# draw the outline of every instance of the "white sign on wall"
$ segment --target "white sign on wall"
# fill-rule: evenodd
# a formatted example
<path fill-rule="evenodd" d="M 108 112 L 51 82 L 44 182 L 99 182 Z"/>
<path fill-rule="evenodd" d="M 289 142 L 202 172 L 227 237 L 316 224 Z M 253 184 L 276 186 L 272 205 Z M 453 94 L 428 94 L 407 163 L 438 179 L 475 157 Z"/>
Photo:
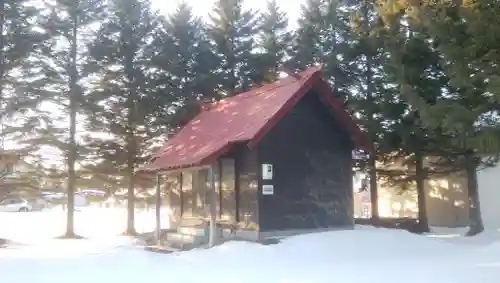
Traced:
<path fill-rule="evenodd" d="M 273 165 L 271 164 L 262 164 L 262 179 L 265 180 L 272 180 L 273 176 Z"/>
<path fill-rule="evenodd" d="M 272 185 L 263 185 L 262 188 L 262 194 L 265 195 L 274 195 L 274 186 Z"/>

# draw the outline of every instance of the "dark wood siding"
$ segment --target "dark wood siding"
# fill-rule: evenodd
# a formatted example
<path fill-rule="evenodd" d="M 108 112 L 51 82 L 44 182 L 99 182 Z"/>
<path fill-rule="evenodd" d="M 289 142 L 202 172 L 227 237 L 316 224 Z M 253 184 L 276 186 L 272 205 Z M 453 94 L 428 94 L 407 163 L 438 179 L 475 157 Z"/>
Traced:
<path fill-rule="evenodd" d="M 349 225 L 353 224 L 352 179 L 352 143 L 345 132 L 338 124 L 318 96 L 311 92 L 306 95 L 263 139 L 257 147 L 259 164 L 272 164 L 274 172 L 272 181 L 260 180 L 259 201 L 259 221 L 260 231 L 324 228 Z M 274 195 L 262 195 L 261 189 L 264 184 L 274 184 Z"/>

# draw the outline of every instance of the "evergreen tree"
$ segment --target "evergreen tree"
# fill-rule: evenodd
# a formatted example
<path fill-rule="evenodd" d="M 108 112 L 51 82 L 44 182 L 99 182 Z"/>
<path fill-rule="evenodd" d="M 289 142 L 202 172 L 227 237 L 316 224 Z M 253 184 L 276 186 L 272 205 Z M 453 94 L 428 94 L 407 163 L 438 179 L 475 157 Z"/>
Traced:
<path fill-rule="evenodd" d="M 293 64 L 300 68 L 306 67 L 318 64 L 322 64 L 326 76 L 333 88 L 335 96 L 340 100 L 345 101 L 348 95 L 350 86 L 354 77 L 349 74 L 349 66 L 350 62 L 347 54 L 351 47 L 349 41 L 350 28 L 349 21 L 351 13 L 343 1 L 335 0 L 308 0 L 302 8 L 301 16 L 298 21 L 299 26 L 295 34 L 295 38 L 293 46 Z"/>
<path fill-rule="evenodd" d="M 279 69 L 284 61 L 288 59 L 293 38 L 291 32 L 288 28 L 288 19 L 286 13 L 281 11 L 275 0 L 270 0 L 267 4 L 267 11 L 263 13 L 261 20 L 258 46 L 263 50 L 263 55 L 261 58 L 265 74 L 264 75 L 265 80 L 270 82 L 276 80 L 279 72 Z"/>
<path fill-rule="evenodd" d="M 495 13 L 500 7 L 496 2 L 478 0 L 470 2 L 469 5 L 461 6 L 459 2 L 440 3 L 424 6 L 415 5 L 411 2 L 399 4 L 413 5 L 408 16 L 412 19 L 413 25 L 425 29 L 431 39 L 432 44 L 441 54 L 441 66 L 450 82 L 441 87 L 443 94 L 437 102 L 433 103 L 421 97 L 415 87 L 403 81 L 402 91 L 406 98 L 418 110 L 426 128 L 441 131 L 444 143 L 440 144 L 441 152 L 445 152 L 446 165 L 457 171 L 465 170 L 467 174 L 470 203 L 471 229 L 469 234 L 473 235 L 483 230 L 477 188 L 476 168 L 480 165 L 482 156 L 498 156 L 499 142 L 498 122 L 493 119 L 491 110 L 497 111 L 496 102 L 490 98 L 496 96 L 495 81 L 497 76 L 495 66 L 499 59 L 491 51 L 497 49 L 498 43 L 493 33 L 485 35 L 482 30 L 495 19 Z M 397 9 L 392 2 L 386 0 L 385 17 L 389 19 L 395 14 Z M 397 45 L 392 51 L 394 57 L 398 59 L 403 58 Z"/>
<path fill-rule="evenodd" d="M 203 24 L 200 19 L 193 16 L 190 5 L 181 2 L 174 14 L 167 19 L 161 33 L 156 36 L 153 45 L 162 47 L 157 54 L 153 54 L 153 64 L 162 72 L 158 72 L 156 80 L 162 85 L 161 93 L 155 97 L 163 100 L 157 104 L 161 107 L 154 111 L 158 117 L 164 117 L 156 121 L 173 130 L 182 125 L 196 113 L 200 99 L 210 99 L 215 98 L 218 85 L 217 69 L 219 65 L 218 58 L 212 51 L 209 40 L 204 30 Z"/>
<path fill-rule="evenodd" d="M 48 98 L 39 88 L 42 81 L 39 77 L 40 71 L 34 59 L 38 53 L 42 51 L 47 36 L 35 28 L 40 19 L 40 14 L 31 1 L 17 1 L 3 0 L 0 4 L 0 120 L 1 142 L 0 146 L 3 150 L 4 140 L 18 144 L 16 151 L 23 157 L 33 151 L 24 145 L 20 145 L 22 137 L 33 130 L 42 123 L 48 121 L 47 115 L 39 111 L 39 105 L 41 101 Z"/>
<path fill-rule="evenodd" d="M 419 106 L 426 115 L 428 126 L 444 128 L 445 133 L 454 137 L 454 143 L 451 150 L 464 152 L 463 163 L 467 176 L 470 207 L 470 226 L 469 235 L 480 233 L 484 229 L 481 217 L 476 170 L 480 164 L 482 156 L 499 156 L 500 142 L 500 124 L 493 118 L 498 111 L 497 102 L 490 97 L 499 97 L 497 65 L 500 58 L 495 52 L 498 48 L 497 36 L 492 33 L 485 34 L 483 28 L 493 23 L 496 18 L 495 13 L 500 11 L 500 5 L 496 2 L 477 0 L 463 7 L 454 3 L 420 10 L 423 21 L 427 26 L 444 58 L 444 70 L 451 80 L 447 93 L 454 94 L 431 106 L 422 101 L 417 102 Z"/>
<path fill-rule="evenodd" d="M 359 17 L 354 26 L 366 31 L 359 40 L 355 40 L 360 60 L 355 66 L 364 66 L 363 70 L 355 71 L 360 77 L 373 78 L 366 83 L 366 96 L 357 95 L 352 99 L 356 112 L 363 115 L 362 121 L 368 121 L 367 127 L 374 137 L 378 145 L 378 161 L 384 165 L 394 163 L 399 164 L 404 167 L 398 170 L 383 168 L 378 168 L 379 177 L 391 184 L 398 186 L 403 190 L 416 186 L 419 209 L 419 225 L 412 231 L 425 232 L 429 230 L 426 211 L 424 183 L 429 176 L 437 173 L 424 166 L 425 156 L 437 154 L 436 149 L 440 148 L 439 141 L 442 137 L 436 131 L 425 129 L 421 119 L 419 111 L 407 103 L 400 93 L 398 84 L 410 85 L 417 91 L 419 96 L 429 103 L 435 103 L 441 95 L 442 87 L 448 82 L 439 65 L 440 58 L 438 53 L 432 49 L 428 42 L 428 35 L 422 30 L 414 29 L 405 25 L 409 19 L 404 17 L 403 9 L 396 9 L 393 20 L 389 21 L 383 9 L 379 9 L 364 0 L 361 7 L 354 5 L 354 10 L 359 10 Z M 397 48 L 401 58 L 396 65 L 390 64 L 394 59 L 393 53 L 394 47 L 393 42 L 398 42 Z M 361 19 L 370 18 L 371 28 Z M 366 16 L 367 4 L 371 5 L 370 11 L 371 15 Z M 368 161 L 373 169 L 374 155 Z M 383 19 L 388 29 L 383 28 Z M 368 90 L 371 82 L 372 90 Z M 373 72 L 367 72 L 371 68 Z"/>
<path fill-rule="evenodd" d="M 256 46 L 255 37 L 258 32 L 257 18 L 255 12 L 244 10 L 242 6 L 244 0 L 217 0 L 210 16 L 210 22 L 207 29 L 220 64 L 217 68 L 220 82 L 220 92 L 226 96 L 231 96 L 248 89 L 262 80 L 261 76 L 262 72 L 258 71 L 260 60 L 255 60 L 259 57 L 254 53 Z"/>
<path fill-rule="evenodd" d="M 405 189 L 412 184 L 416 186 L 418 205 L 418 227 L 414 227 L 414 231 L 429 232 L 426 210 L 424 181 L 428 176 L 424 167 L 425 156 L 429 154 L 429 132 L 422 130 L 422 124 L 417 110 L 412 108 L 401 97 L 396 91 L 400 112 L 392 118 L 400 117 L 402 118 L 393 120 L 389 133 L 384 139 L 389 141 L 388 149 L 391 153 L 392 160 L 385 160 L 401 162 L 407 169 L 388 176 L 392 183 L 396 183 Z M 404 60 L 398 64 L 404 66 L 405 74 L 402 78 L 408 84 L 412 85 L 419 90 L 419 95 L 426 96 L 429 102 L 434 101 L 440 96 L 440 89 L 444 82 L 440 80 L 438 64 L 439 58 L 436 53 L 432 51 L 426 41 L 426 35 L 404 26 L 399 22 L 394 22 L 394 28 L 389 32 L 385 33 L 386 47 L 397 38 L 403 42 Z M 397 65 L 395 69 L 387 60 L 385 69 L 389 72 L 394 82 L 398 82 L 397 78 L 401 69 Z"/>
<path fill-rule="evenodd" d="M 92 35 L 90 27 L 99 17 L 103 9 L 103 0 L 59 0 L 52 2 L 45 2 L 41 12 L 45 20 L 39 27 L 51 38 L 33 60 L 38 66 L 38 82 L 31 87 L 39 87 L 38 94 L 29 100 L 29 106 L 32 110 L 42 101 L 51 102 L 52 113 L 47 113 L 48 123 L 39 122 L 37 118 L 27 119 L 26 124 L 31 127 L 35 126 L 38 121 L 43 127 L 25 142 L 39 148 L 43 146 L 55 147 L 63 153 L 67 169 L 67 187 L 66 191 L 68 198 L 67 223 L 65 237 L 72 238 L 76 237 L 74 230 L 74 200 L 75 186 L 77 177 L 75 167 L 78 155 L 78 148 L 76 128 L 79 106 L 83 99 L 82 81 L 85 77 L 82 68 L 82 60 L 86 56 L 84 44 Z M 69 122 L 69 130 L 59 125 Z M 27 98 L 23 94 L 22 99 Z M 69 121 L 65 118 L 69 116 Z"/>
<path fill-rule="evenodd" d="M 322 10 L 323 0 L 308 0 L 301 8 L 301 15 L 297 22 L 299 26 L 294 35 L 293 56 L 293 62 L 300 68 L 308 67 L 317 63 L 323 63 L 321 59 L 322 58 L 321 45 L 321 37 L 323 13 Z"/>
<path fill-rule="evenodd" d="M 157 93 L 151 91 L 155 82 L 150 79 L 155 70 L 151 69 L 150 54 L 156 54 L 155 50 L 161 47 L 152 45 L 154 35 L 160 24 L 159 18 L 152 10 L 150 2 L 146 0 L 114 0 L 109 3 L 107 19 L 101 24 L 98 32 L 99 36 L 92 42 L 90 50 L 91 57 L 87 68 L 97 79 L 87 99 L 86 108 L 92 119 L 88 127 L 92 132 L 105 132 L 109 134 L 109 138 L 97 139 L 89 145 L 93 150 L 92 155 L 97 158 L 101 164 L 107 164 L 107 168 L 113 167 L 121 170 L 116 174 L 121 174 L 128 189 L 128 219 L 125 233 L 131 235 L 136 233 L 134 224 L 135 198 L 136 179 L 134 173 L 137 164 L 141 164 L 147 156 L 145 142 L 150 139 L 151 131 L 149 125 L 152 114 L 150 110 L 156 107 L 154 97 Z"/>
<path fill-rule="evenodd" d="M 416 95 L 428 103 L 433 105 L 442 98 L 442 90 L 449 82 L 440 65 L 442 55 L 431 46 L 428 32 L 421 26 L 415 24 L 414 19 L 408 16 L 403 8 L 398 9 L 388 4 L 379 6 L 378 12 L 387 28 L 384 34 L 386 48 L 392 60 L 387 62 L 386 67 L 398 89 L 409 86 L 414 90 Z M 420 109 L 408 104 L 404 96 L 398 91 L 398 99 L 404 107 L 401 113 L 401 119 L 395 121 L 392 125 L 391 135 L 387 138 L 392 144 L 392 150 L 397 149 L 397 154 L 392 156 L 400 161 L 404 160 L 403 165 L 408 169 L 400 172 L 392 172 L 388 174 L 392 182 L 398 184 L 405 190 L 410 185 L 416 187 L 418 206 L 418 226 L 414 227 L 414 231 L 423 232 L 429 231 L 426 209 L 426 203 L 425 180 L 432 177 L 448 176 L 452 171 L 441 163 L 443 153 L 442 149 L 449 142 L 449 138 L 442 133 L 439 129 L 426 127 L 422 120 Z"/>
<path fill-rule="evenodd" d="M 377 158 L 385 152 L 392 151 L 392 145 L 384 144 L 384 137 L 390 123 L 399 118 L 404 110 L 397 102 L 393 91 L 389 85 L 389 80 L 383 67 L 387 59 L 380 33 L 379 17 L 375 9 L 374 1 L 368 0 L 348 2 L 346 9 L 352 13 L 350 22 L 351 32 L 344 35 L 348 43 L 348 47 L 345 56 L 349 80 L 347 80 L 349 92 L 348 99 L 349 105 L 359 118 L 360 122 L 375 144 L 375 151 L 367 154 L 360 167 L 368 168 L 369 176 L 371 203 L 371 214 L 373 222 L 377 223 L 379 219 L 378 204 L 378 191 Z"/>

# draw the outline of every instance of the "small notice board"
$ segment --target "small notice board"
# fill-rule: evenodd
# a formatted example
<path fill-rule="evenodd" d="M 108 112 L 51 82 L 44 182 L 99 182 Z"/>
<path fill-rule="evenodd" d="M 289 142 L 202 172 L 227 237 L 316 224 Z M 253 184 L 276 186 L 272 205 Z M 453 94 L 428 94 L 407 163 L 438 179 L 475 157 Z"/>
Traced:
<path fill-rule="evenodd" d="M 272 185 L 263 185 L 262 188 L 262 194 L 265 195 L 274 195 L 274 186 Z"/>

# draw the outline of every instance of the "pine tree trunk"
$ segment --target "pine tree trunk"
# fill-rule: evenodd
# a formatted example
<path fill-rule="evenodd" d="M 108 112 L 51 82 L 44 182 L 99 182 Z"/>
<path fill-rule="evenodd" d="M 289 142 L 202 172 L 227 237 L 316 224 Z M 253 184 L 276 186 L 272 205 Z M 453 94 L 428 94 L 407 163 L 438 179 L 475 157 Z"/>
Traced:
<path fill-rule="evenodd" d="M 229 56 L 228 64 L 230 71 L 228 86 L 228 96 L 233 96 L 238 93 L 236 93 L 237 81 L 238 81 L 236 69 L 236 64 L 237 64 L 234 57 L 232 53 L 231 54 L 230 58 Z M 230 49 L 231 47 L 231 52 L 233 52 L 233 47 L 234 47 L 231 42 Z"/>
<path fill-rule="evenodd" d="M 372 223 L 378 225 L 379 223 L 378 192 L 378 186 L 376 168 L 376 153 L 374 152 L 369 155 L 370 181 L 371 211 L 371 217 Z M 370 54 L 366 54 L 366 64 L 365 75 L 366 91 L 367 99 L 373 102 L 374 101 L 373 78 L 373 56 Z M 364 36 L 364 40 L 368 40 L 369 34 L 369 28 L 370 24 L 369 15 L 369 8 L 370 4 L 369 1 L 365 0 L 362 6 L 363 22 Z M 371 118 L 373 118 L 373 114 L 370 114 Z M 372 51 L 368 48 L 369 52 Z"/>
<path fill-rule="evenodd" d="M 156 179 L 157 177 L 156 188 L 156 202 L 155 206 L 156 226 L 156 243 L 159 247 L 162 243 L 161 242 L 161 204 L 162 200 L 161 193 L 161 178 L 160 174 L 157 174 Z"/>
<path fill-rule="evenodd" d="M 77 153 L 76 136 L 76 119 L 78 92 L 77 83 L 78 79 L 77 62 L 77 43 L 78 21 L 77 8 L 79 4 L 75 4 L 76 6 L 72 16 L 74 21 L 73 24 L 70 51 L 70 75 L 69 105 L 69 144 L 67 156 L 67 168 L 68 172 L 67 189 L 67 219 L 66 232 L 64 237 L 69 238 L 75 238 L 77 237 L 74 231 L 74 207 L 75 205 L 74 200 L 76 180 L 75 165 Z"/>
<path fill-rule="evenodd" d="M 215 165 L 211 165 L 208 170 L 209 194 L 209 210 L 210 214 L 209 233 L 209 247 L 214 247 L 217 243 L 217 209 L 216 205 L 217 201 L 217 195 L 215 185 L 215 179 L 213 167 Z"/>
<path fill-rule="evenodd" d="M 127 226 L 125 234 L 128 235 L 136 235 L 137 233 L 135 229 L 135 177 L 134 173 L 137 148 L 135 137 L 135 125 L 136 123 L 135 106 L 137 95 L 137 90 L 134 73 L 134 51 L 127 45 L 124 46 L 125 52 L 125 72 L 127 79 L 128 88 L 129 92 L 127 97 L 126 104 L 128 113 L 127 122 L 128 122 L 127 129 L 126 143 L 127 153 L 127 160 L 126 177 L 128 178 L 127 213 Z M 125 34 L 132 34 L 131 30 Z"/>
<path fill-rule="evenodd" d="M 4 50 L 4 44 L 5 46 L 4 40 L 5 40 L 3 31 L 5 23 L 5 0 L 0 0 L 0 57 L 0 108 L 3 103 L 3 89 L 5 68 L 4 55 L 5 57 Z M 0 238 L 0 247 L 6 245 L 8 241 L 5 239 Z M 3 115 L 0 115 L 0 129 L 3 133 Z M 0 150 L 3 150 L 4 145 L 3 140 L 3 136 L 0 140 L 1 144 Z"/>
<path fill-rule="evenodd" d="M 416 180 L 417 193 L 418 207 L 418 224 L 416 228 L 415 232 L 424 233 L 430 231 L 428 221 L 426 210 L 426 204 L 425 181 L 425 173 L 423 163 L 423 156 L 421 151 L 417 150 L 415 154 L 416 160 L 415 168 Z"/>
<path fill-rule="evenodd" d="M 474 156 L 472 152 L 466 153 L 466 170 L 468 191 L 469 207 L 469 216 L 470 226 L 469 230 L 465 236 L 473 236 L 478 234 L 484 231 L 484 226 L 483 224 L 480 206 L 479 194 L 477 176 L 477 170 L 478 160 Z"/>
<path fill-rule="evenodd" d="M 4 99 L 3 92 L 4 86 L 5 66 L 5 55 L 4 51 L 5 45 L 5 37 L 4 33 L 5 17 L 5 0 L 0 0 L 0 57 L 0 105 L 3 113 L 3 97 Z M 3 126 L 4 118 L 2 112 L 0 115 L 0 129 L 3 133 Z M 0 149 L 3 150 L 4 146 L 4 140 L 3 135 L 0 139 Z"/>
<path fill-rule="evenodd" d="M 132 157 L 130 153 L 129 153 L 126 175 L 128 179 L 127 205 L 127 227 L 125 233 L 127 235 L 136 235 L 135 224 L 135 185 L 134 166 Z M 131 145 L 128 146 L 130 152 Z"/>
<path fill-rule="evenodd" d="M 377 225 L 379 224 L 379 220 L 378 195 L 378 184 L 377 179 L 376 162 L 376 158 L 375 154 L 370 154 L 368 162 L 369 162 L 369 169 L 370 189 L 371 211 L 371 217 L 372 223 L 373 225 Z"/>

